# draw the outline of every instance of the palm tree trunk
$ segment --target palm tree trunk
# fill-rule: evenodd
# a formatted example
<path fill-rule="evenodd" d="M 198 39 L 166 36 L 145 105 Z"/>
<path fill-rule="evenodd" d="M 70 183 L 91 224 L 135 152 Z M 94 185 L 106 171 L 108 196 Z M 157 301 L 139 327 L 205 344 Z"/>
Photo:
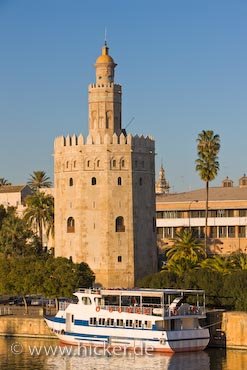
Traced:
<path fill-rule="evenodd" d="M 43 250 L 43 234 L 42 221 L 40 218 L 38 222 L 39 232 L 39 237 L 40 239 L 41 247 Z"/>
<path fill-rule="evenodd" d="M 206 181 L 206 199 L 205 216 L 205 234 L 204 238 L 205 237 L 204 241 L 205 245 L 205 252 L 207 256 L 207 244 L 208 228 L 208 205 L 209 189 L 209 183 L 210 182 Z"/>

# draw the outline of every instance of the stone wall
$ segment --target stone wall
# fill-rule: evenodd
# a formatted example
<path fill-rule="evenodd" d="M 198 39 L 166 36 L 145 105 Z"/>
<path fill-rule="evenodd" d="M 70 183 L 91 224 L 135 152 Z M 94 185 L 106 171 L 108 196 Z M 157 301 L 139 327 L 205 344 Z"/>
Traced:
<path fill-rule="evenodd" d="M 28 318 L 8 316 L 4 317 L 2 316 L 0 319 L 0 336 L 14 336 L 33 337 L 56 338 L 51 332 L 47 326 L 43 318 Z"/>

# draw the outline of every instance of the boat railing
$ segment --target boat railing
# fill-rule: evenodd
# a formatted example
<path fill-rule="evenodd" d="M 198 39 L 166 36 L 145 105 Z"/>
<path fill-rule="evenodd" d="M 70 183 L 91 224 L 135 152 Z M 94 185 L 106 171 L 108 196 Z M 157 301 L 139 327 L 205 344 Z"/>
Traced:
<path fill-rule="evenodd" d="M 200 316 L 205 314 L 204 308 L 201 306 L 183 305 L 178 308 L 171 309 L 168 305 L 164 309 L 161 305 L 133 306 L 129 306 L 107 305 L 103 305 L 98 307 L 101 309 L 106 310 L 110 312 L 116 312 L 123 313 L 121 312 L 132 313 L 150 315 L 165 317 L 184 316 Z"/>
<path fill-rule="evenodd" d="M 165 312 L 165 317 L 184 316 L 202 316 L 205 314 L 205 310 L 203 306 L 187 305 L 182 305 L 182 306 L 175 308 L 166 307 Z"/>

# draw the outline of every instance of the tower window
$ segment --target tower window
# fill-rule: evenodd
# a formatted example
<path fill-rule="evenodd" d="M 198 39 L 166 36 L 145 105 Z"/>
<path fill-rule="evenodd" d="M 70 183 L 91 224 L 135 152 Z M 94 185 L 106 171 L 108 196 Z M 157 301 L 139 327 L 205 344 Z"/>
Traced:
<path fill-rule="evenodd" d="M 122 256 L 118 256 L 118 262 L 122 262 Z"/>
<path fill-rule="evenodd" d="M 74 161 L 74 168 L 76 168 L 76 161 Z"/>
<path fill-rule="evenodd" d="M 96 181 L 97 182 L 95 177 L 92 177 L 91 182 L 92 185 L 96 185 Z"/>
<path fill-rule="evenodd" d="M 118 177 L 118 181 L 117 181 L 119 186 L 123 185 L 122 184 L 122 178 L 120 177 Z"/>
<path fill-rule="evenodd" d="M 122 158 L 121 163 L 121 167 L 124 168 L 125 166 L 125 162 Z"/>
<path fill-rule="evenodd" d="M 69 217 L 67 221 L 67 233 L 74 233 L 75 231 L 75 221 L 73 217 Z"/>
<path fill-rule="evenodd" d="M 66 165 L 67 170 L 69 167 L 69 162 L 67 160 Z"/>
<path fill-rule="evenodd" d="M 139 181 L 139 185 L 142 186 L 143 184 L 143 180 L 140 176 Z"/>
<path fill-rule="evenodd" d="M 73 186 L 73 178 L 70 178 L 69 181 L 69 186 Z"/>
<path fill-rule="evenodd" d="M 117 167 L 116 166 L 116 160 L 113 160 L 112 163 L 113 168 Z"/>
<path fill-rule="evenodd" d="M 100 160 L 97 160 L 97 167 L 100 167 Z"/>
<path fill-rule="evenodd" d="M 118 216 L 116 219 L 115 224 L 115 231 L 118 232 L 125 232 L 124 218 L 122 216 Z"/>
<path fill-rule="evenodd" d="M 87 167 L 90 167 L 90 160 L 88 160 L 87 163 Z"/>

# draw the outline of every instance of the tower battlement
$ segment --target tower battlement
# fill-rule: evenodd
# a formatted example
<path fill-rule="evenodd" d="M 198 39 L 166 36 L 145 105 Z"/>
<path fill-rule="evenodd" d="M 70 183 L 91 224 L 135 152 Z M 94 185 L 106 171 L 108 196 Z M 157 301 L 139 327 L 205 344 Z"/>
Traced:
<path fill-rule="evenodd" d="M 144 137 L 143 135 L 141 136 L 136 135 L 134 136 L 129 133 L 126 137 L 122 132 L 119 136 L 114 133 L 113 135 L 105 134 L 102 138 L 99 134 L 94 140 L 90 134 L 85 138 L 82 134 L 78 135 L 74 135 L 60 136 L 55 138 L 54 145 L 54 150 L 56 151 L 60 149 L 66 150 L 67 148 L 69 151 L 71 147 L 81 147 L 85 145 L 128 145 L 133 148 L 140 149 L 154 150 L 154 141 L 153 137 L 149 136 Z"/>

